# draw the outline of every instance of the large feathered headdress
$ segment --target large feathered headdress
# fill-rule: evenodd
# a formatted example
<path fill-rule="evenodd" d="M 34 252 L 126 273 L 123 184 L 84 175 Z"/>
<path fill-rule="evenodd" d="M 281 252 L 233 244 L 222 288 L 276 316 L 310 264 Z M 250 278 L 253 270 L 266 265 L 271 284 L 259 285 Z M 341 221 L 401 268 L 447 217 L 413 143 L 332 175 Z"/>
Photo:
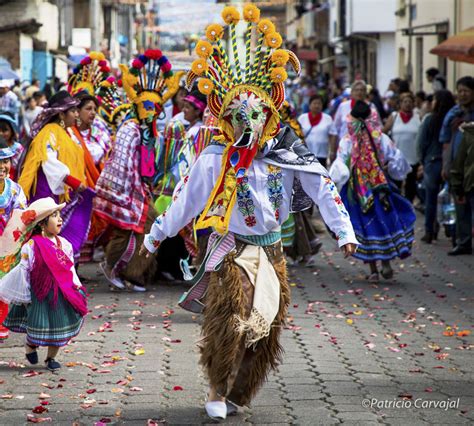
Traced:
<path fill-rule="evenodd" d="M 114 76 L 110 76 L 100 84 L 97 91 L 97 98 L 100 104 L 99 113 L 103 119 L 105 119 L 108 124 L 115 128 L 120 122 L 120 117 L 126 114 L 130 110 L 131 105 L 125 93 L 121 88 L 121 82 L 116 80 Z"/>
<path fill-rule="evenodd" d="M 161 50 L 155 49 L 149 49 L 134 59 L 130 67 L 121 64 L 120 68 L 122 72 L 122 81 L 123 87 L 128 97 L 132 103 L 137 104 L 146 100 L 163 105 L 171 98 L 175 95 L 179 88 L 179 80 L 184 73 L 183 72 L 173 73 L 171 64 L 167 58 L 162 54 Z"/>
<path fill-rule="evenodd" d="M 227 53 L 222 40 L 224 29 L 220 24 L 210 24 L 206 30 L 206 40 L 199 41 L 196 46 L 196 54 L 200 57 L 192 63 L 192 67 L 187 77 L 186 84 L 189 89 L 198 79 L 198 89 L 204 94 L 208 96 L 208 106 L 211 112 L 219 121 L 219 125 L 228 137 L 231 130 L 227 121 L 223 119 L 225 111 L 237 94 L 245 92 L 253 92 L 264 101 L 272 110 L 272 116 L 267 124 L 267 128 L 260 142 L 262 144 L 271 137 L 277 126 L 279 119 L 277 111 L 284 101 L 284 82 L 287 78 L 285 67 L 289 62 L 296 72 L 300 73 L 300 64 L 295 54 L 289 50 L 279 49 L 282 43 L 282 37 L 276 30 L 274 24 L 268 19 L 260 19 L 260 11 L 254 4 L 246 4 L 243 9 L 243 19 L 247 24 L 245 36 L 245 60 L 241 64 L 236 36 L 236 27 L 241 20 L 240 13 L 235 7 L 229 6 L 224 8 L 221 15 L 223 19 L 228 26 L 231 44 L 231 52 Z M 258 35 L 255 54 L 253 60 L 251 53 L 251 43 L 253 31 Z"/>
<path fill-rule="evenodd" d="M 187 77 L 188 89 L 197 79 L 200 92 L 208 96 L 208 106 L 210 111 L 217 119 L 217 124 L 222 131 L 226 146 L 223 153 L 221 171 L 213 190 L 203 211 L 195 226 L 197 229 L 212 227 L 219 233 L 224 234 L 228 231 L 232 211 L 237 199 L 237 186 L 242 183 L 259 148 L 278 133 L 280 120 L 279 109 L 285 100 L 284 83 L 287 77 L 285 67 L 289 62 L 296 72 L 300 73 L 300 64 L 294 53 L 280 48 L 283 39 L 269 19 L 260 19 L 260 11 L 254 4 L 246 4 L 243 9 L 243 19 L 247 24 L 245 39 L 245 59 L 241 64 L 236 36 L 236 27 L 241 19 L 239 11 L 233 6 L 224 7 L 221 17 L 228 26 L 232 52 L 227 53 L 222 40 L 224 29 L 220 24 L 212 24 L 207 27 L 206 34 L 207 41 L 199 41 L 196 46 L 196 52 L 199 58 L 194 61 Z M 234 126 L 232 122 L 232 112 L 239 111 L 240 121 L 251 127 L 251 116 L 261 110 L 265 110 L 265 122 L 257 141 L 242 144 L 235 141 Z M 255 30 L 258 35 L 255 54 L 252 62 L 251 47 L 252 34 Z"/>
<path fill-rule="evenodd" d="M 68 81 L 68 91 L 73 96 L 81 92 L 86 92 L 90 95 L 95 96 L 97 89 L 102 82 L 105 81 L 110 74 L 110 68 L 106 59 L 103 53 L 93 51 L 83 58 L 78 65 L 74 68 L 71 76 Z"/>

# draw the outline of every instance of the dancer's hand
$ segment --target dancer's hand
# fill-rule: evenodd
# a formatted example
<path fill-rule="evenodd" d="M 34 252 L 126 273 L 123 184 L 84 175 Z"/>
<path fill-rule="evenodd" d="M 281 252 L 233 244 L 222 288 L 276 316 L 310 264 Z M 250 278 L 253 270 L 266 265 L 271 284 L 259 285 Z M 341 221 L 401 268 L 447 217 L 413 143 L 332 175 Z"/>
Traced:
<path fill-rule="evenodd" d="M 149 257 L 151 254 L 147 249 L 143 243 L 142 244 L 139 251 L 139 255 L 142 256 L 143 256 L 144 254 L 145 258 L 149 258 Z"/>
<path fill-rule="evenodd" d="M 357 246 L 356 244 L 348 243 L 341 247 L 341 248 L 344 253 L 344 257 L 347 258 L 351 256 L 356 252 Z"/>

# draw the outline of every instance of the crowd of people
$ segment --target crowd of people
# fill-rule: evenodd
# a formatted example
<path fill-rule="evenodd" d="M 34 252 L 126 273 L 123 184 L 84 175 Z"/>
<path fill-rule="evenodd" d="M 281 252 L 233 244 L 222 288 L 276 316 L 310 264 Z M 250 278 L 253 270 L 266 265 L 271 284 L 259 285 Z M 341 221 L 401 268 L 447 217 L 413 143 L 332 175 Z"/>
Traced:
<path fill-rule="evenodd" d="M 113 72 L 102 52 L 90 52 L 73 70 L 66 86 L 56 81 L 41 92 L 37 80 L 22 91 L 12 82 L 0 81 L 0 337 L 7 338 L 9 330 L 26 334 L 25 351 L 29 363 L 38 364 L 38 346 L 47 346 L 46 368 L 58 370 L 57 351 L 79 333 L 87 311 L 87 295 L 80 278 L 81 264 L 97 260 L 112 290 L 141 292 L 158 279 L 187 280 L 191 286 L 178 303 L 187 310 L 204 314 L 200 356 L 211 385 L 205 411 L 213 418 L 224 418 L 238 407 L 249 403 L 281 356 L 279 337 L 289 303 L 286 260 L 312 265 L 321 246 L 312 217 L 316 207 L 345 256 L 353 256 L 369 265 L 368 282 L 390 279 L 394 273 L 390 261 L 411 255 L 416 215 L 412 204 L 416 198 L 425 209 L 425 244 L 437 238 L 437 198 L 444 181 L 449 183 L 456 203 L 456 244 L 450 255 L 471 253 L 471 207 L 474 202 L 472 153 L 474 98 L 474 78 L 464 76 L 457 83 L 457 101 L 447 89 L 437 87 L 433 97 L 410 93 L 407 83 L 395 78 L 383 98 L 361 79 L 331 98 L 309 84 L 287 84 L 287 64 L 299 74 L 301 66 L 293 52 L 280 48 L 283 41 L 270 20 L 261 18 L 256 5 L 245 5 L 242 19 L 247 23 L 245 61 L 242 65 L 234 43 L 228 55 L 221 42 L 223 28 L 219 23 L 208 26 L 205 39 L 196 44 L 197 57 L 188 73 L 174 72 L 168 59 L 157 49 L 147 50 Z M 241 14 L 231 6 L 223 8 L 222 17 L 233 38 Z M 250 54 L 251 31 L 260 33 L 253 63 Z M 443 81 L 437 73 L 433 78 L 437 86 Z"/>
<path fill-rule="evenodd" d="M 474 213 L 471 207 L 472 189 L 469 185 L 470 179 L 469 162 L 463 164 L 463 170 L 453 170 L 456 158 L 463 159 L 457 152 L 463 137 L 469 138 L 469 128 L 474 116 L 474 80 L 472 76 L 464 76 L 457 81 L 455 94 L 446 89 L 446 80 L 435 67 L 426 71 L 426 80 L 432 84 L 432 93 L 419 92 L 413 93 L 405 80 L 394 78 L 382 97 L 376 88 L 356 80 L 351 87 L 342 90 L 330 84 L 309 83 L 309 79 L 298 80 L 290 85 L 288 96 L 292 101 L 297 119 L 300 124 L 308 146 L 322 164 L 330 165 L 335 159 L 339 142 L 348 132 L 345 118 L 356 100 L 365 100 L 375 109 L 382 126 L 382 132 L 388 136 L 410 164 L 410 171 L 403 180 L 392 179 L 393 183 L 416 208 L 424 213 L 425 232 L 420 241 L 428 244 L 437 239 L 440 228 L 444 223 L 446 236 L 452 239 L 453 246 L 448 255 L 472 254 L 472 218 Z M 444 187 L 449 189 L 452 200 L 449 207 L 441 203 L 438 196 Z M 323 111 L 323 124 L 314 128 L 308 121 Z M 454 191 L 460 173 L 463 190 Z M 445 210 L 455 213 L 446 217 Z"/>

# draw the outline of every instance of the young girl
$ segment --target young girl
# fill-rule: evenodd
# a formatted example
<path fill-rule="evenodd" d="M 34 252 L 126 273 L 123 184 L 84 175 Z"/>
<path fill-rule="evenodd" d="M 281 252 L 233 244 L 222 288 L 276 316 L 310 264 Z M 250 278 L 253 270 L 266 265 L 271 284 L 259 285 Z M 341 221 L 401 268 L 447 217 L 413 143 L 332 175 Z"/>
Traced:
<path fill-rule="evenodd" d="M 14 208 L 15 209 L 24 209 L 26 205 L 26 197 L 21 187 L 9 178 L 11 172 L 12 162 L 12 158 L 16 155 L 16 150 L 12 149 L 4 138 L 0 135 L 0 236 L 3 235 L 4 230 Z M 7 339 L 9 330 L 1 325 L 8 313 L 8 305 L 0 300 L 0 339 Z M 0 258 L 0 278 L 7 273 L 10 267 L 8 263 L 2 262 Z"/>
<path fill-rule="evenodd" d="M 37 346 L 48 346 L 47 357 L 45 361 L 47 368 L 52 371 L 62 367 L 55 359 L 60 347 L 65 345 L 78 334 L 83 323 L 83 318 L 87 312 L 87 303 L 85 293 L 74 268 L 73 246 L 64 238 L 59 236 L 63 222 L 60 213 L 65 204 L 56 204 L 52 198 L 44 198 L 34 202 L 20 217 L 21 221 L 15 215 L 11 221 L 23 223 L 23 235 L 34 225 L 32 238 L 21 249 L 21 259 L 19 264 L 0 280 L 0 299 L 13 304 L 4 324 L 7 328 L 14 332 L 26 333 L 26 357 L 31 364 L 38 364 Z"/>

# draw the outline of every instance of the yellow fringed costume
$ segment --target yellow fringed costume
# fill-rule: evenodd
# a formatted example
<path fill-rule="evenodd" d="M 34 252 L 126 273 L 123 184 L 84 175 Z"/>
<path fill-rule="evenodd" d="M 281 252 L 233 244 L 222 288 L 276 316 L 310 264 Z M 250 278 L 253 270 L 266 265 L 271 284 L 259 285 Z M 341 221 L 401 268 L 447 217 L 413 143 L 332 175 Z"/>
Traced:
<path fill-rule="evenodd" d="M 18 182 L 22 187 L 29 200 L 35 193 L 39 168 L 47 159 L 47 145 L 49 144 L 58 154 L 58 160 L 64 164 L 69 168 L 70 175 L 85 184 L 85 172 L 84 153 L 81 147 L 74 143 L 66 131 L 61 126 L 56 123 L 50 123 L 45 126 L 36 136 L 33 140 L 26 155 L 24 166 Z M 69 188 L 65 184 L 64 191 L 64 195 L 60 197 L 62 201 L 70 201 Z"/>

